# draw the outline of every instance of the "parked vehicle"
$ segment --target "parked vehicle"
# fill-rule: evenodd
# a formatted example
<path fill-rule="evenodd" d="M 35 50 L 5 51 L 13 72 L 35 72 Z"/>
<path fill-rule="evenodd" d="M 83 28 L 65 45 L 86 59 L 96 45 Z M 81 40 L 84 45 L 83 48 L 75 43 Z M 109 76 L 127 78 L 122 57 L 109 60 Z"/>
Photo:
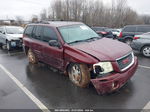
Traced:
<path fill-rule="evenodd" d="M 15 47 L 22 47 L 22 42 L 23 30 L 25 30 L 21 27 L 13 26 L 1 26 L 0 29 L 0 46 L 6 46 L 7 50 L 10 50 Z"/>
<path fill-rule="evenodd" d="M 118 37 L 120 35 L 121 29 L 111 29 L 112 34 L 113 32 L 114 37 Z"/>
<path fill-rule="evenodd" d="M 134 55 L 131 48 L 127 45 L 118 41 L 113 40 L 101 37 L 90 28 L 84 24 L 79 22 L 64 22 L 55 21 L 51 22 L 35 24 L 31 24 L 27 26 L 24 32 L 23 41 L 24 50 L 28 57 L 30 63 L 35 64 L 39 62 L 43 62 L 62 71 L 67 74 L 72 82 L 76 85 L 80 87 L 86 87 L 91 81 L 99 94 L 109 93 L 116 90 L 120 88 L 132 77 L 136 70 L 138 64 L 137 59 Z"/>
<path fill-rule="evenodd" d="M 109 28 L 105 27 L 90 27 L 95 31 L 96 31 L 97 34 L 99 34 L 99 36 L 110 38 L 114 38 L 113 34 L 110 30 Z"/>
<path fill-rule="evenodd" d="M 144 34 L 142 33 L 150 32 L 150 25 L 128 25 L 124 27 L 120 34 L 118 38 L 118 40 L 126 43 L 130 45 L 132 41 L 134 36 L 137 35 Z"/>
<path fill-rule="evenodd" d="M 140 52 L 146 57 L 150 57 L 150 32 L 146 33 L 145 33 L 141 35 L 135 35 L 133 42 L 131 43 L 131 47 L 135 50 Z"/>

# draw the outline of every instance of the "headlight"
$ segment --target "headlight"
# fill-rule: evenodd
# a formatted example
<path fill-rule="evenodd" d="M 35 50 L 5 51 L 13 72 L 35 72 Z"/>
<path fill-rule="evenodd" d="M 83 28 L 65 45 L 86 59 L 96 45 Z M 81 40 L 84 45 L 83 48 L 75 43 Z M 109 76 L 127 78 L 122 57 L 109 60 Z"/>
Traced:
<path fill-rule="evenodd" d="M 104 74 L 109 73 L 113 71 L 113 68 L 111 62 L 101 62 L 93 65 L 94 71 L 94 73 L 98 74 L 96 73 L 100 74 Z"/>

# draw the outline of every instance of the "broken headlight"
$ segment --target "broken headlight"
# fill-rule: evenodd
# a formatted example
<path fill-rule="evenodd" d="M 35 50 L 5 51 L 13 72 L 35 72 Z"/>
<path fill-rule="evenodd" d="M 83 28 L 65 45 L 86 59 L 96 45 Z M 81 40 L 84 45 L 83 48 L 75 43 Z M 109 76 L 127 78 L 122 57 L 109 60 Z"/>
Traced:
<path fill-rule="evenodd" d="M 111 62 L 100 62 L 98 63 L 93 65 L 94 73 L 99 74 L 105 74 L 109 73 L 113 71 L 113 68 Z"/>

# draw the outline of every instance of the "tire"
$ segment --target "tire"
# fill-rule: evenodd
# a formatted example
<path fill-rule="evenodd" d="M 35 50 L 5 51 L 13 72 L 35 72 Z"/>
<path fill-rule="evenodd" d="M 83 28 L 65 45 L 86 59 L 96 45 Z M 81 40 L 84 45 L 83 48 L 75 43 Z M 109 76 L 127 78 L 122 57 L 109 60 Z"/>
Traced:
<path fill-rule="evenodd" d="M 9 41 L 7 41 L 6 44 L 6 49 L 9 51 L 11 51 L 11 46 Z"/>
<path fill-rule="evenodd" d="M 68 72 L 70 80 L 76 85 L 80 87 L 84 88 L 88 86 L 90 82 L 90 73 L 88 69 L 87 65 L 83 64 L 71 64 L 68 69 Z"/>
<path fill-rule="evenodd" d="M 131 45 L 132 41 L 134 41 L 130 38 L 126 38 L 128 39 L 125 39 L 125 43 L 129 45 Z"/>
<path fill-rule="evenodd" d="M 38 62 L 38 61 L 35 55 L 30 48 L 28 51 L 28 54 L 27 54 L 29 62 L 33 64 L 37 64 Z"/>
<path fill-rule="evenodd" d="M 145 57 L 149 57 L 150 59 L 150 45 L 148 46 L 144 46 L 141 51 L 142 53 Z"/>

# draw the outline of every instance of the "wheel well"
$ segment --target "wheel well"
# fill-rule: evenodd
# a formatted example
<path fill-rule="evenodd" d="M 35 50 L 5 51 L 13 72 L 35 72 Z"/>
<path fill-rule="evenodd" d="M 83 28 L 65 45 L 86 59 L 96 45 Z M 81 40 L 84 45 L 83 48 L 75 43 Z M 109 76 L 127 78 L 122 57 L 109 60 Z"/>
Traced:
<path fill-rule="evenodd" d="M 125 40 L 129 39 L 133 40 L 133 37 L 126 37 Z"/>
<path fill-rule="evenodd" d="M 142 49 L 147 46 L 150 46 L 150 44 L 145 44 L 147 45 L 142 46 L 140 50 L 141 53 L 142 51 Z"/>
<path fill-rule="evenodd" d="M 66 69 L 65 69 L 67 74 L 68 74 L 68 70 L 71 65 L 76 64 L 74 63 L 76 62 L 69 62 L 66 67 Z M 86 64 L 88 65 L 87 66 L 89 69 L 89 71 L 92 71 L 92 69 L 91 65 Z M 77 64 L 83 64 L 81 63 L 76 63 Z"/>

